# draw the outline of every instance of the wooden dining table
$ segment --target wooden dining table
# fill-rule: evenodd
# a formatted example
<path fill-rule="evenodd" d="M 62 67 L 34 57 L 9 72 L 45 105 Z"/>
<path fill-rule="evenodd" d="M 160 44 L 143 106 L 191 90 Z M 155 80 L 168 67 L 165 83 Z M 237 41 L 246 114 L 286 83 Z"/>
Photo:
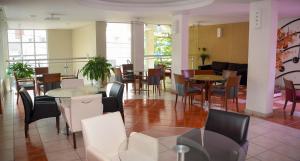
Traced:
<path fill-rule="evenodd" d="M 220 81 L 224 81 L 225 79 L 220 75 L 195 75 L 189 79 L 193 80 L 202 81 L 204 82 L 205 94 L 205 101 L 208 101 L 208 93 L 210 89 L 210 85 L 214 82 Z"/>

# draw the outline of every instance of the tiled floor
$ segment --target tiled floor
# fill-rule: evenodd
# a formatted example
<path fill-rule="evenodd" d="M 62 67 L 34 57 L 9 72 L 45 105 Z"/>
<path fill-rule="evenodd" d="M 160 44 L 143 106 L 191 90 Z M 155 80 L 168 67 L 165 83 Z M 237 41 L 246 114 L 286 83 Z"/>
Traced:
<path fill-rule="evenodd" d="M 7 97 L 6 105 L 4 109 L 4 115 L 0 117 L 0 161 L 42 161 L 46 160 L 51 161 L 75 161 L 84 160 L 84 155 L 83 142 L 81 134 L 77 134 L 78 149 L 74 150 L 72 144 L 72 139 L 71 134 L 68 138 L 64 133 L 57 134 L 55 128 L 55 119 L 51 118 L 38 121 L 30 125 L 30 139 L 25 139 L 24 134 L 23 111 L 22 102 L 17 106 L 15 102 L 16 96 L 12 94 Z M 180 98 L 175 109 L 174 104 L 174 95 L 168 92 L 163 92 L 162 96 L 150 95 L 148 100 L 146 95 L 135 95 L 129 91 L 129 94 L 124 96 L 125 120 L 125 125 L 128 133 L 134 131 L 143 132 L 155 137 L 162 137 L 175 135 L 183 133 L 186 129 L 173 127 L 202 127 L 207 113 L 201 108 L 199 104 L 184 107 Z M 280 106 L 282 99 L 280 98 L 275 100 L 274 106 L 275 110 L 273 117 L 263 119 L 251 117 L 248 140 L 249 139 L 250 144 L 248 152 L 247 161 L 290 161 L 300 161 L 300 130 L 294 128 L 300 128 L 300 117 L 299 112 L 296 112 L 294 117 L 290 117 L 288 112 L 285 114 Z M 242 89 L 239 100 L 240 109 L 242 112 L 245 107 L 245 90 Z M 235 110 L 234 103 L 230 102 L 230 109 Z M 61 129 L 65 126 L 63 119 L 61 119 Z M 214 103 L 220 104 L 220 100 L 214 99 Z"/>

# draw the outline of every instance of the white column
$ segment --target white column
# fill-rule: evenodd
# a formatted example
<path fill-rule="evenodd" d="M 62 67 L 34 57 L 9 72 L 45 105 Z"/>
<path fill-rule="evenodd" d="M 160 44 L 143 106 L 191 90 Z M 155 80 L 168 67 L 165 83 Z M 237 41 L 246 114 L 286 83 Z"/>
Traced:
<path fill-rule="evenodd" d="M 172 87 L 174 90 L 175 86 L 175 83 L 173 75 L 173 73 L 180 74 L 182 69 L 187 69 L 188 67 L 188 53 L 189 45 L 188 47 L 189 35 L 189 16 L 185 14 L 179 14 L 173 16 L 173 23 L 172 28 L 173 26 L 172 36 L 173 34 L 172 41 L 172 51 L 173 49 L 172 58 L 172 67 L 171 65 L 172 71 Z"/>
<path fill-rule="evenodd" d="M 265 0 L 261 1 L 255 1 L 250 3 L 249 43 L 248 71 L 247 89 L 246 112 L 249 114 L 264 116 L 272 115 L 273 96 L 274 92 L 275 72 L 276 48 L 277 33 L 278 11 L 278 4 L 277 0 Z"/>
<path fill-rule="evenodd" d="M 96 56 L 106 57 L 106 31 L 107 23 L 103 21 L 96 21 Z"/>
<path fill-rule="evenodd" d="M 131 25 L 131 54 L 131 60 L 134 66 L 134 69 L 143 70 L 144 68 L 144 23 L 142 22 L 132 22 Z"/>
<path fill-rule="evenodd" d="M 6 74 L 5 72 L 6 70 L 4 69 L 6 69 L 8 65 L 9 64 L 5 61 L 8 60 L 8 50 L 7 33 L 7 22 L 5 21 L 0 21 L 0 70 L 1 68 L 0 73 L 0 78 L 3 79 L 4 79 Z M 1 15 L 2 13 L 2 12 L 0 13 Z"/>

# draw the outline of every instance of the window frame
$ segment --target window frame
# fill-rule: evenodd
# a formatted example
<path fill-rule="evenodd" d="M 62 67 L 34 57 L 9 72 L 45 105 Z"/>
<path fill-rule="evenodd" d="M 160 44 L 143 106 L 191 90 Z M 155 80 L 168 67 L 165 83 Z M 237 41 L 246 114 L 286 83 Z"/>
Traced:
<path fill-rule="evenodd" d="M 8 58 L 10 61 L 15 60 L 16 57 L 21 57 L 19 60 L 22 62 L 31 62 L 27 64 L 33 65 L 31 66 L 33 67 L 37 67 L 41 66 L 40 60 L 41 61 L 44 61 L 44 59 L 37 59 L 38 56 L 46 56 L 45 64 L 43 63 L 42 63 L 43 65 L 42 66 L 48 67 L 49 66 L 48 57 L 48 33 L 46 29 L 8 29 L 7 35 L 8 47 Z M 9 41 L 9 31 L 21 31 L 19 32 L 26 31 L 26 30 L 33 31 L 33 41 L 31 42 L 23 41 L 23 35 L 21 35 L 20 40 L 19 42 L 15 41 Z M 20 44 L 20 51 L 21 51 L 20 55 L 11 55 L 9 45 L 12 44 Z M 24 54 L 24 49 L 23 44 L 33 44 L 33 54 L 27 55 Z M 37 54 L 36 46 L 38 46 L 35 44 L 46 44 L 46 54 Z M 46 35 L 45 36 L 45 41 L 36 41 L 36 31 L 45 31 Z M 24 57 L 35 57 L 32 59 L 24 59 Z M 34 62 L 34 64 L 30 63 L 33 62 Z"/>

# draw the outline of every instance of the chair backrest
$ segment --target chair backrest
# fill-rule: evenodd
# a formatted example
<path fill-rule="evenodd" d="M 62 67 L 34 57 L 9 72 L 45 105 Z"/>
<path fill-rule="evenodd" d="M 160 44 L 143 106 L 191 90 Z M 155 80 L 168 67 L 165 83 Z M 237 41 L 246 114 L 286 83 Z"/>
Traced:
<path fill-rule="evenodd" d="M 155 67 L 156 68 L 161 70 L 161 76 L 160 74 L 161 79 L 164 79 L 165 77 L 165 69 L 166 69 L 165 65 L 161 64 L 156 64 Z"/>
<path fill-rule="evenodd" d="M 82 123 L 82 129 L 85 148 L 92 146 L 92 147 L 97 148 L 97 150 L 102 153 L 100 154 L 104 154 L 108 155 L 110 158 L 114 157 L 109 155 L 114 155 L 118 154 L 118 151 L 121 144 L 125 141 L 127 137 L 125 128 L 120 112 L 112 112 L 114 113 L 109 113 L 91 118 L 85 119 L 81 121 Z"/>
<path fill-rule="evenodd" d="M 81 120 L 92 117 L 97 116 L 102 114 L 103 112 L 102 95 L 99 94 L 95 95 L 90 95 L 74 97 L 71 98 L 70 115 L 70 121 L 69 119 L 71 131 L 74 132 L 81 131 L 82 129 L 81 124 Z"/>
<path fill-rule="evenodd" d="M 123 82 L 121 69 L 116 67 L 115 69 L 114 67 L 115 81 L 122 82 Z"/>
<path fill-rule="evenodd" d="M 148 69 L 147 83 L 150 85 L 159 85 L 160 83 L 161 73 L 161 69 L 157 69 L 153 68 L 155 69 Z"/>
<path fill-rule="evenodd" d="M 185 80 L 183 75 L 175 74 L 174 73 L 175 84 L 176 90 L 179 96 L 183 96 L 185 95 L 186 87 L 187 83 L 186 85 L 186 80 Z"/>
<path fill-rule="evenodd" d="M 227 98 L 233 98 L 238 96 L 239 86 L 241 78 L 241 76 L 230 76 L 225 83 L 225 86 Z"/>
<path fill-rule="evenodd" d="M 122 70 L 124 78 L 125 78 L 133 80 L 134 78 L 133 69 L 134 71 L 133 64 L 122 64 Z M 129 72 L 130 71 L 132 72 Z"/>
<path fill-rule="evenodd" d="M 285 94 L 286 100 L 290 101 L 294 101 L 296 94 L 296 92 L 293 81 L 285 79 L 286 78 L 283 78 L 285 86 Z"/>
<path fill-rule="evenodd" d="M 113 82 L 109 93 L 109 97 L 116 97 L 118 101 L 118 107 L 123 107 L 123 99 L 124 85 L 123 83 L 115 81 L 116 82 Z"/>
<path fill-rule="evenodd" d="M 54 73 L 50 74 L 43 74 L 43 78 L 44 92 L 46 92 L 53 89 L 60 88 L 61 76 L 61 74 L 59 73 Z"/>
<path fill-rule="evenodd" d="M 61 82 L 61 88 L 67 88 L 65 89 L 74 88 L 83 87 L 84 85 L 84 80 L 82 79 L 63 79 Z"/>
<path fill-rule="evenodd" d="M 21 88 L 19 91 L 19 93 L 21 97 L 23 103 L 25 115 L 25 121 L 26 123 L 30 123 L 30 117 L 33 111 L 33 103 L 31 98 L 29 94 L 25 88 Z"/>
<path fill-rule="evenodd" d="M 188 79 L 192 77 L 194 77 L 195 73 L 195 70 L 191 69 L 187 69 L 185 70 L 181 70 L 181 72 L 182 76 L 186 79 Z"/>
<path fill-rule="evenodd" d="M 223 78 L 226 80 L 230 77 L 233 76 L 237 76 L 237 71 L 229 70 L 223 70 L 222 73 Z"/>
<path fill-rule="evenodd" d="M 222 111 L 218 110 L 210 109 L 207 121 L 205 128 L 207 130 L 213 131 L 228 137 L 232 139 L 239 144 L 242 145 L 246 142 L 247 142 L 247 137 L 249 124 L 250 118 L 249 116 L 236 113 Z"/>
<path fill-rule="evenodd" d="M 48 67 L 36 67 L 35 70 L 35 75 L 37 75 L 48 74 L 49 72 Z"/>
<path fill-rule="evenodd" d="M 136 156 L 137 155 L 141 155 L 139 156 L 145 157 L 150 160 L 157 161 L 159 158 L 159 144 L 158 139 L 155 138 L 141 133 L 132 132 L 130 135 L 128 143 L 128 150 L 137 152 Z"/>
<path fill-rule="evenodd" d="M 215 75 L 214 71 L 212 70 L 195 70 L 195 75 Z"/>

